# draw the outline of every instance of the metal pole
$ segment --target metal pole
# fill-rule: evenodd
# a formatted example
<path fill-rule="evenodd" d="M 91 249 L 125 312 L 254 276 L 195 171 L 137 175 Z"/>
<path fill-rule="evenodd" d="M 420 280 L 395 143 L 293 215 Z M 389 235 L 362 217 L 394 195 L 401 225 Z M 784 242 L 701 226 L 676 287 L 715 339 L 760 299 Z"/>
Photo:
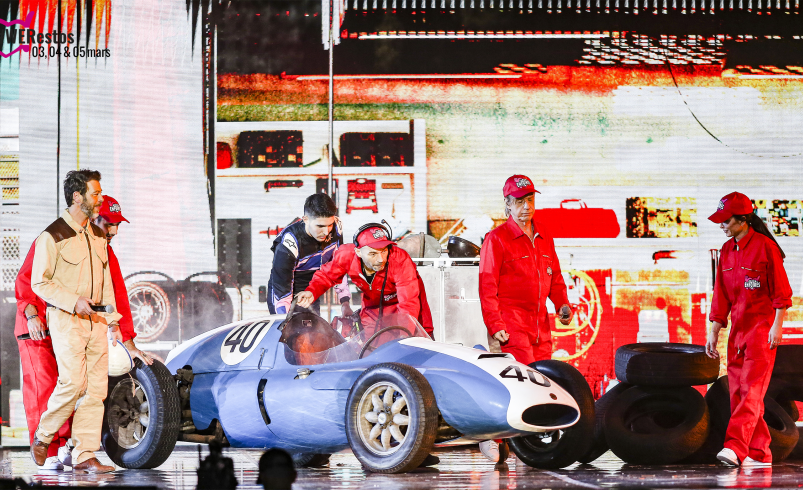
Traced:
<path fill-rule="evenodd" d="M 334 116 L 333 93 L 333 50 L 335 39 L 335 23 L 334 16 L 336 12 L 334 8 L 334 2 L 340 0 L 329 0 L 328 5 L 330 14 L 329 17 L 329 67 L 328 90 L 328 112 L 329 134 L 328 161 L 328 192 L 330 197 L 334 197 L 333 164 L 334 141 L 333 122 Z"/>

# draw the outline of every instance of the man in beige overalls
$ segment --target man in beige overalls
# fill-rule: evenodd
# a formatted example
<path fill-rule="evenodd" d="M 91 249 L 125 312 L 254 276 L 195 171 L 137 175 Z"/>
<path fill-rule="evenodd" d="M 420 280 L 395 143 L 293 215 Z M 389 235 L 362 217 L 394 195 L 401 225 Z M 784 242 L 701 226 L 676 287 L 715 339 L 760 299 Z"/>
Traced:
<path fill-rule="evenodd" d="M 32 456 L 37 465 L 42 465 L 47 457 L 48 445 L 61 426 L 74 413 L 72 430 L 74 473 L 102 473 L 114 471 L 114 467 L 100 464 L 94 453 L 100 446 L 102 422 L 108 379 L 108 338 L 123 342 L 117 323 L 121 314 L 92 311 L 92 305 L 115 305 L 114 291 L 108 265 L 107 244 L 104 233 L 89 220 L 96 217 L 103 201 L 99 172 L 88 170 L 69 171 L 63 184 L 68 209 L 36 239 L 31 281 L 32 290 L 48 304 L 47 320 L 58 367 L 58 381 L 40 421 L 31 446 Z"/>

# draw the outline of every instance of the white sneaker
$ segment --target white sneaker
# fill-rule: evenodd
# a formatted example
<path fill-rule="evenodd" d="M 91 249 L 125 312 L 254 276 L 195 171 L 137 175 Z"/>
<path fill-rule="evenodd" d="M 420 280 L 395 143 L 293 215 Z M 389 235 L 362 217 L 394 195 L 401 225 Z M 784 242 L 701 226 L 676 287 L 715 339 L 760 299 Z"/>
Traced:
<path fill-rule="evenodd" d="M 479 443 L 479 448 L 482 454 L 490 461 L 495 463 L 499 461 L 499 452 L 498 443 L 494 440 L 487 440 Z"/>
<path fill-rule="evenodd" d="M 44 464 L 39 468 L 42 470 L 54 470 L 59 471 L 64 469 L 64 467 L 57 456 L 51 456 L 46 459 Z"/>
<path fill-rule="evenodd" d="M 723 448 L 717 455 L 717 459 L 722 462 L 732 466 L 739 466 L 740 464 L 739 460 L 737 456 L 734 451 L 728 448 Z"/>
<path fill-rule="evenodd" d="M 59 448 L 58 453 L 58 460 L 65 466 L 73 466 L 72 461 L 71 448 L 66 445 Z"/>
<path fill-rule="evenodd" d="M 745 459 L 742 463 L 743 468 L 744 467 L 771 467 L 773 463 L 769 462 L 763 462 L 755 460 L 748 456 Z"/>

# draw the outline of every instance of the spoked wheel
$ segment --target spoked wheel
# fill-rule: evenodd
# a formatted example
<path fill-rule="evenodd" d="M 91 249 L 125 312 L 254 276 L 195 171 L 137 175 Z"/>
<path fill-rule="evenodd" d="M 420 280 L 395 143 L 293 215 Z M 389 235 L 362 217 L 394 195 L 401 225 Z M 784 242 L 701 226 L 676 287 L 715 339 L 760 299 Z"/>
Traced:
<path fill-rule="evenodd" d="M 410 420 L 407 407 L 407 399 L 401 391 L 395 384 L 388 382 L 381 382 L 373 385 L 363 394 L 358 407 L 358 430 L 361 440 L 369 450 L 380 456 L 392 455 L 404 443 Z"/>
<path fill-rule="evenodd" d="M 107 418 L 109 425 L 110 434 L 121 448 L 130 449 L 137 447 L 146 436 L 150 422 L 150 404 L 141 383 L 137 380 L 128 377 L 116 384 L 108 398 Z"/>
<path fill-rule="evenodd" d="M 439 416 L 432 388 L 420 372 L 408 365 L 397 363 L 382 363 L 367 369 L 353 385 L 347 401 L 346 418 L 346 432 L 353 453 L 367 471 L 385 473 L 401 473 L 417 468 L 429 454 L 433 447 L 438 426 Z"/>
<path fill-rule="evenodd" d="M 159 337 L 168 325 L 170 318 L 170 303 L 166 292 L 157 284 L 150 282 L 137 282 L 128 287 L 128 295 L 132 313 L 134 329 L 138 336 L 138 340 L 145 342 L 154 340 Z"/>
<path fill-rule="evenodd" d="M 181 421 L 180 401 L 175 380 L 168 369 L 159 360 L 148 366 L 138 359 L 134 361 L 136 366 L 128 375 L 110 378 L 109 395 L 104 403 L 105 409 L 101 439 L 104 449 L 111 460 L 120 467 L 135 469 L 143 469 L 154 468 L 162 464 L 169 456 L 176 444 Z"/>

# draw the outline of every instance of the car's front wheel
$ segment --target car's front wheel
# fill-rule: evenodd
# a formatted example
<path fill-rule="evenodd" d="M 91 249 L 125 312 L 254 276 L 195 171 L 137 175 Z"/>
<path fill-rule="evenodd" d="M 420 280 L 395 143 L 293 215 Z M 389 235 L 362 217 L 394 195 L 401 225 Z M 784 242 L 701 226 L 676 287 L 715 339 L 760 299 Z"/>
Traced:
<path fill-rule="evenodd" d="M 145 469 L 154 468 L 162 464 L 169 456 L 176 444 L 181 421 L 180 402 L 175 380 L 167 368 L 157 360 L 150 367 L 137 358 L 135 362 L 136 367 L 127 375 L 110 379 L 109 391 L 105 403 L 105 412 L 103 420 L 102 442 L 105 450 L 110 459 L 119 466 L 132 469 Z"/>
<path fill-rule="evenodd" d="M 419 466 L 429 454 L 434 445 L 439 419 L 435 397 L 430 385 L 421 373 L 408 365 L 396 363 L 383 363 L 366 370 L 356 381 L 349 394 L 346 411 L 346 426 L 349 443 L 355 456 L 368 471 L 382 473 L 399 473 L 409 471 Z"/>

